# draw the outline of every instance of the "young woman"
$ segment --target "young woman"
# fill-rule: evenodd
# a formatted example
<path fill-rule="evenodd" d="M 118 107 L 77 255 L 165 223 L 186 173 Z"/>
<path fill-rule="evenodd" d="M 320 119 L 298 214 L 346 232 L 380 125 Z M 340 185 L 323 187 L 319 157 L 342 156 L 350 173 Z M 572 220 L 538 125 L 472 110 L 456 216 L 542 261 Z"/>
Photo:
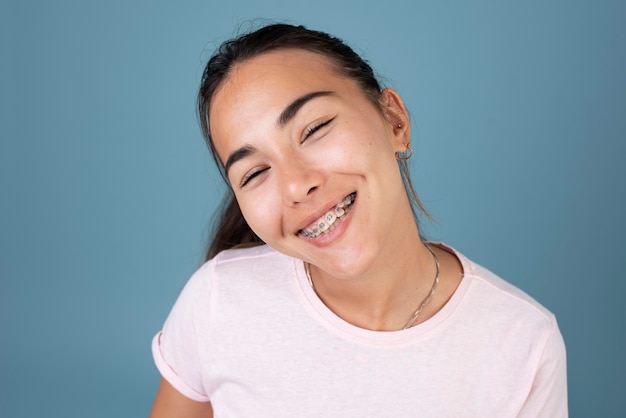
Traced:
<path fill-rule="evenodd" d="M 205 264 L 189 281 L 153 344 L 153 355 L 163 377 L 152 412 L 153 417 L 396 417 L 430 416 L 557 417 L 567 416 L 565 349 L 554 316 L 531 298 L 446 245 L 426 242 L 420 236 L 415 214 L 422 209 L 410 183 L 405 161 L 411 156 L 409 116 L 400 96 L 392 89 L 381 89 L 369 65 L 339 40 L 323 33 L 288 25 L 271 25 L 223 44 L 206 66 L 199 94 L 199 113 L 205 137 L 230 190 Z"/>

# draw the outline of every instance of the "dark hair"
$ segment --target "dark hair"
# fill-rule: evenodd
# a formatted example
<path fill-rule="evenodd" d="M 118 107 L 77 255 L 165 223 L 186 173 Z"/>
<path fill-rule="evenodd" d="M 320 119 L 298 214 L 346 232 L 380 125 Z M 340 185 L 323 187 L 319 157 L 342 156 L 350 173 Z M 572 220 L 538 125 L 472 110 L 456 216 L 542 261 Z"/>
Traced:
<path fill-rule="evenodd" d="M 366 95 L 378 109 L 382 110 L 380 100 L 381 88 L 370 65 L 341 40 L 326 33 L 307 29 L 302 26 L 294 26 L 286 24 L 272 24 L 223 43 L 208 61 L 203 73 L 197 101 L 201 129 L 222 177 L 229 184 L 223 165 L 217 153 L 210 133 L 209 113 L 212 99 L 219 87 L 237 64 L 267 52 L 282 49 L 294 48 L 316 53 L 324 56 L 331 61 L 338 73 L 351 79 L 358 83 Z M 219 212 L 215 220 L 213 236 L 206 255 L 207 260 L 213 257 L 222 250 L 239 246 L 252 246 L 264 243 L 251 229 L 244 219 L 231 187 L 226 192 Z M 412 186 L 406 162 L 398 160 L 402 175 L 409 196 L 416 221 L 417 217 L 416 207 L 430 218 L 420 202 Z"/>

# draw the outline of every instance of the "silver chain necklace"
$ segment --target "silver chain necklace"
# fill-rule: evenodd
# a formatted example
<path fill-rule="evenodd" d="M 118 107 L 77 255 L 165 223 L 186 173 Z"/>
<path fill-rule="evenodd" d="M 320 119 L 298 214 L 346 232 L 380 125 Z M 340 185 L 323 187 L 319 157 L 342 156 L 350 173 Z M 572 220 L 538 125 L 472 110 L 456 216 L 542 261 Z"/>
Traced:
<path fill-rule="evenodd" d="M 403 330 L 411 327 L 415 322 L 421 314 L 423 310 L 428 304 L 431 300 L 436 291 L 439 282 L 440 274 L 440 265 L 439 260 L 436 254 L 428 244 L 424 243 L 425 247 L 429 250 L 432 255 L 435 262 L 436 268 L 436 273 L 433 284 L 431 288 L 429 293 L 422 302 L 417 309 L 411 316 L 403 328 Z M 307 278 L 310 285 L 313 290 L 317 294 L 312 278 L 310 268 L 310 263 L 305 262 L 304 265 Z"/>

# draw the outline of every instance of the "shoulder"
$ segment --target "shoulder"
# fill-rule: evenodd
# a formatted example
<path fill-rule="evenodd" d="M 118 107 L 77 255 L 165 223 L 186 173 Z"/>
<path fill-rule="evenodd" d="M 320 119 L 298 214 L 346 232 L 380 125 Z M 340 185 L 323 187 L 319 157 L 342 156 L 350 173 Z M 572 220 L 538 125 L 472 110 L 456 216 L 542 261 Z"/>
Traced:
<path fill-rule="evenodd" d="M 453 250 L 463 265 L 464 275 L 462 286 L 465 294 L 465 305 L 469 310 L 467 314 L 510 326 L 517 326 L 542 332 L 550 332 L 556 327 L 556 320 L 554 314 L 525 292 L 484 267 L 472 261 L 457 251 Z"/>
<path fill-rule="evenodd" d="M 454 312 L 456 320 L 451 322 L 457 325 L 457 331 L 473 339 L 475 344 L 484 344 L 485 351 L 495 348 L 499 357 L 508 356 L 512 364 L 528 364 L 534 371 L 547 367 L 563 368 L 565 356 L 565 345 L 554 314 L 529 295 L 484 267 L 472 261 L 455 251 L 464 268 L 464 277 L 459 288 L 458 303 Z M 553 366 L 544 366 L 551 362 Z"/>
<path fill-rule="evenodd" d="M 208 262 L 209 268 L 217 277 L 247 277 L 252 276 L 256 277 L 267 275 L 274 277 L 285 271 L 290 271 L 294 263 L 294 259 L 281 253 L 266 245 L 236 249 L 231 249 L 220 252 L 216 257 Z"/>
<path fill-rule="evenodd" d="M 267 245 L 260 245 L 244 248 L 237 248 L 225 250 L 216 255 L 213 259 L 208 262 L 219 266 L 245 264 L 265 261 L 270 262 L 273 260 L 288 257 L 279 252 Z"/>
<path fill-rule="evenodd" d="M 229 292 L 241 295 L 245 293 L 254 293 L 262 290 L 282 288 L 292 288 L 298 265 L 298 260 L 283 254 L 266 245 L 252 247 L 226 250 L 221 252 L 202 266 L 190 281 L 205 281 L 204 286 L 210 288 L 212 294 L 219 293 L 223 295 Z"/>
<path fill-rule="evenodd" d="M 253 283 L 261 276 L 266 276 L 271 272 L 275 277 L 278 272 L 289 270 L 289 266 L 293 265 L 292 259 L 265 245 L 253 247 L 238 249 L 232 249 L 223 251 L 199 267 L 189 279 L 180 294 L 178 300 L 178 305 L 198 304 L 206 308 L 206 300 L 212 299 L 215 292 L 224 285 L 240 284 L 242 280 Z"/>
<path fill-rule="evenodd" d="M 527 311 L 547 320 L 552 321 L 554 317 L 553 313 L 538 302 L 531 296 L 519 288 L 510 283 L 484 267 L 472 262 L 473 270 L 472 274 L 477 284 L 489 291 L 503 300 L 519 309 Z"/>

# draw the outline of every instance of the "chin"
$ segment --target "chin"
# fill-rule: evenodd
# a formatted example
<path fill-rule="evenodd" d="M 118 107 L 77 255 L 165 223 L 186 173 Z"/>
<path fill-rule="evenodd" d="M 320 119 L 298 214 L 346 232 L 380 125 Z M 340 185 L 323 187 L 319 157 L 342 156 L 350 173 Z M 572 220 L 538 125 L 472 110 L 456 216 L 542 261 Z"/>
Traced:
<path fill-rule="evenodd" d="M 369 260 L 369 257 L 365 257 L 362 251 L 351 251 L 339 254 L 335 257 L 327 258 L 320 263 L 319 267 L 324 269 L 329 274 L 337 278 L 343 278 L 348 279 L 360 276 L 370 268 L 372 264 Z"/>

